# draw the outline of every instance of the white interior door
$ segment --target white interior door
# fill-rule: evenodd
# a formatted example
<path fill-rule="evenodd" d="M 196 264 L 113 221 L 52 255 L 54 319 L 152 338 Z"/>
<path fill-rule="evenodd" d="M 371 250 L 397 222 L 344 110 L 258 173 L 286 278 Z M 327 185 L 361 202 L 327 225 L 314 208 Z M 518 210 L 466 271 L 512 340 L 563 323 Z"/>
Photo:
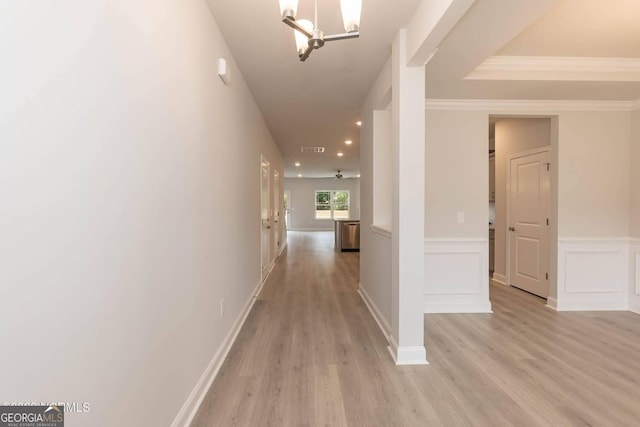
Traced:
<path fill-rule="evenodd" d="M 279 252 L 281 244 L 281 238 L 280 209 L 281 211 L 280 186 L 279 175 L 278 171 L 274 170 L 273 173 L 273 201 L 272 205 L 273 211 L 273 225 L 274 229 L 273 250 L 273 258 L 275 258 Z"/>
<path fill-rule="evenodd" d="M 284 198 L 285 220 L 285 226 L 287 230 L 289 230 L 291 226 L 291 190 L 285 190 L 284 193 Z"/>
<path fill-rule="evenodd" d="M 550 193 L 549 150 L 542 152 L 515 157 L 510 160 L 509 217 L 509 229 L 508 233 L 509 245 L 509 284 L 547 299 L 549 292 L 548 276 L 549 266 L 549 233 Z"/>
<path fill-rule="evenodd" d="M 270 187 L 269 183 L 270 179 L 270 163 L 263 159 L 261 166 L 261 242 L 262 264 L 262 278 L 264 279 L 268 273 L 270 262 L 270 231 L 271 227 L 270 220 Z"/>

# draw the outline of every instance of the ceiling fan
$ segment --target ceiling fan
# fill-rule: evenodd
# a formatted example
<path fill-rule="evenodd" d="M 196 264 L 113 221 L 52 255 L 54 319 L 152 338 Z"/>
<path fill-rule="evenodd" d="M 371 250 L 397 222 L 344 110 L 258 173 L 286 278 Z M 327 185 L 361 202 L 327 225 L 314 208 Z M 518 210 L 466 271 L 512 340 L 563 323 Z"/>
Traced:
<path fill-rule="evenodd" d="M 343 175 L 340 170 L 337 170 L 337 172 L 335 176 L 335 179 L 342 179 L 343 177 Z"/>

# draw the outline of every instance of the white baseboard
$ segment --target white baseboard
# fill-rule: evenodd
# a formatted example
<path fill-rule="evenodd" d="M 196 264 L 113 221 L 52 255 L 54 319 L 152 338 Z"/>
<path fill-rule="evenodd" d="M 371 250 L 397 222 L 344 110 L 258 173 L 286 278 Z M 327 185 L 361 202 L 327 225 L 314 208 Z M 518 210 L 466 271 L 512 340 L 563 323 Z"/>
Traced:
<path fill-rule="evenodd" d="M 256 287 L 234 323 L 231 329 L 227 334 L 219 348 L 196 384 L 196 385 L 171 425 L 171 427 L 187 427 L 191 424 L 225 360 L 245 322 L 262 288 L 264 281 L 261 281 Z"/>
<path fill-rule="evenodd" d="M 358 292 L 368 309 L 384 336 L 389 342 L 390 332 L 391 334 L 391 328 L 387 320 L 386 320 L 377 306 L 368 294 L 362 285 L 363 284 L 359 284 Z"/>
<path fill-rule="evenodd" d="M 457 301 L 458 302 L 447 302 L 427 301 L 425 303 L 425 307 L 424 312 L 428 314 L 434 314 L 438 313 L 442 314 L 449 313 L 493 313 L 491 303 L 482 298 L 476 301 L 465 303 Z"/>
<path fill-rule="evenodd" d="M 399 346 L 393 335 L 389 337 L 390 344 L 388 349 L 396 365 L 427 365 L 429 364 L 426 357 L 426 350 L 424 346 Z"/>
<path fill-rule="evenodd" d="M 462 239 L 458 238 L 434 239 L 425 239 L 424 248 L 425 278 L 424 313 L 491 313 L 491 304 L 489 299 L 488 266 L 488 240 L 484 238 L 472 238 Z"/>
<path fill-rule="evenodd" d="M 550 308 L 556 311 L 558 311 L 558 306 L 557 299 L 555 298 L 549 297 L 548 299 L 547 297 L 547 302 L 546 307 Z"/>
<path fill-rule="evenodd" d="M 506 276 L 498 273 L 494 272 L 492 276 L 492 279 L 495 283 L 506 286 L 507 284 Z"/>
<path fill-rule="evenodd" d="M 557 287 L 558 291 L 556 307 L 558 311 L 606 311 L 629 310 L 629 238 L 596 239 L 590 238 L 572 238 L 558 240 L 558 280 Z"/>

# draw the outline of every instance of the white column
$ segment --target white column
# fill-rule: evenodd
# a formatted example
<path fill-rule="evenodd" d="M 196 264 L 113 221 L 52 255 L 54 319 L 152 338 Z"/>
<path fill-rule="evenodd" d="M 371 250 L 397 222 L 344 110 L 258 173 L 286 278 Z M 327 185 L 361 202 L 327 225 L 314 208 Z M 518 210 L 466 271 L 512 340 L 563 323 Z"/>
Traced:
<path fill-rule="evenodd" d="M 425 153 L 425 69 L 423 65 L 412 67 L 407 66 L 407 43 L 406 30 L 401 29 L 394 42 L 392 52 L 392 91 L 393 161 L 392 266 L 392 333 L 390 339 L 390 350 L 397 364 L 426 364 L 426 350 L 424 346 L 424 247 Z"/>

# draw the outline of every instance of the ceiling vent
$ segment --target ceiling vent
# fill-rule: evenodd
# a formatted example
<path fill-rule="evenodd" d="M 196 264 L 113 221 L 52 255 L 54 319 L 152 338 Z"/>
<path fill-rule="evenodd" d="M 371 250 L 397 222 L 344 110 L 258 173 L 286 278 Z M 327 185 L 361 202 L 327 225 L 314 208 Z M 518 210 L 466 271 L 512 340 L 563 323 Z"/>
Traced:
<path fill-rule="evenodd" d="M 324 153 L 325 151 L 325 147 L 301 147 L 301 152 L 306 153 Z"/>

